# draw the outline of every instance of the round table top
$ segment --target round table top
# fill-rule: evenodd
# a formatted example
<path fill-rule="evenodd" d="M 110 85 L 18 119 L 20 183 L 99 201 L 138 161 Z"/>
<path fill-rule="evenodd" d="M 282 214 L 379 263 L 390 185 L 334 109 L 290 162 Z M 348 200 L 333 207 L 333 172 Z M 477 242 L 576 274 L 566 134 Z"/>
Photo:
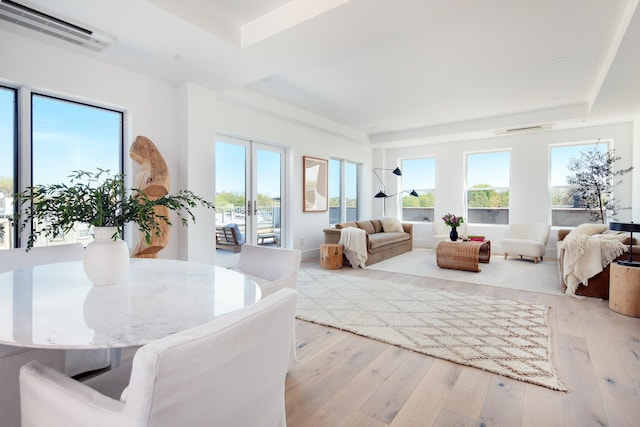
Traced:
<path fill-rule="evenodd" d="M 119 284 L 104 286 L 93 286 L 83 271 L 82 262 L 68 262 L 43 265 L 0 274 L 0 343 L 16 346 L 67 349 L 112 348 L 139 346 L 169 335 L 207 322 L 215 318 L 253 304 L 261 298 L 260 288 L 253 280 L 239 273 L 221 267 L 178 260 L 150 259 L 132 259 L 126 276 Z"/>

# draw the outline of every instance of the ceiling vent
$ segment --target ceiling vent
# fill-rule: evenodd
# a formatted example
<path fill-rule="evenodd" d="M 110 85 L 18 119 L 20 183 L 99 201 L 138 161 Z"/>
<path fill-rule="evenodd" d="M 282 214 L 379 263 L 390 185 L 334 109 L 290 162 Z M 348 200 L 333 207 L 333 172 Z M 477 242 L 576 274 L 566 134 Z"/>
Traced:
<path fill-rule="evenodd" d="M 493 131 L 495 135 L 505 135 L 519 133 L 531 132 L 536 131 L 547 130 L 552 128 L 551 124 L 541 124 L 537 125 L 526 126 L 513 128 L 495 130 Z"/>
<path fill-rule="evenodd" d="M 0 0 L 0 19 L 57 38 L 89 49 L 98 52 L 103 50 L 115 40 L 106 34 L 82 27 L 10 0 Z"/>

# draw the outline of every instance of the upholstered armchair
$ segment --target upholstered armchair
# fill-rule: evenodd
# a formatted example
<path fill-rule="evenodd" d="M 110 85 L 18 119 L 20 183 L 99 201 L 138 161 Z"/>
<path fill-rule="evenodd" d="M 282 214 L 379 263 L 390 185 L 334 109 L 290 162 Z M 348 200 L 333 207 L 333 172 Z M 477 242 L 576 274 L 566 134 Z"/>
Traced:
<path fill-rule="evenodd" d="M 246 308 L 218 318 L 210 322 L 166 337 L 141 347 L 134 355 L 132 364 L 125 364 L 83 383 L 74 380 L 65 375 L 38 362 L 32 362 L 22 367 L 20 373 L 20 394 L 23 427 L 38 427 L 54 425 L 69 427 L 113 427 L 238 426 L 253 427 L 286 425 L 285 404 L 285 381 L 290 340 L 295 313 L 297 291 L 284 289 Z"/>
<path fill-rule="evenodd" d="M 551 227 L 549 223 L 514 223 L 509 226 L 508 238 L 501 240 L 501 244 L 504 251 L 504 258 L 507 259 L 508 255 L 517 255 L 523 258 L 524 256 L 533 258 L 535 263 L 543 260 Z"/>

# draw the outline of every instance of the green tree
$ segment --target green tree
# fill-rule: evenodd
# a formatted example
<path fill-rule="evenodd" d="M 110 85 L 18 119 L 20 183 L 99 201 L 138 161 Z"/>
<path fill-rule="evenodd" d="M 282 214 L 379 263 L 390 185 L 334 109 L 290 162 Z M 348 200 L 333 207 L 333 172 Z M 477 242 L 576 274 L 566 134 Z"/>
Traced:
<path fill-rule="evenodd" d="M 3 192 L 8 195 L 12 195 L 14 192 L 13 182 L 13 178 L 8 177 L 0 176 L 0 192 Z"/>
<path fill-rule="evenodd" d="M 573 158 L 569 161 L 568 168 L 573 174 L 567 177 L 567 182 L 573 186 L 572 195 L 578 196 L 583 204 L 590 212 L 592 222 L 605 222 L 607 212 L 611 212 L 610 217 L 615 219 L 618 211 L 629 209 L 629 207 L 622 207 L 620 201 L 613 197 L 613 189 L 623 181 L 618 178 L 634 169 L 632 166 L 625 169 L 614 170 L 614 163 L 622 158 L 615 155 L 615 150 L 601 151 L 594 147 L 583 150 L 577 158 Z"/>
<path fill-rule="evenodd" d="M 495 208 L 502 207 L 509 207 L 509 191 L 496 191 L 488 184 L 478 184 L 472 187 L 472 190 L 468 191 L 468 207 L 491 207 Z"/>
<path fill-rule="evenodd" d="M 406 195 L 403 196 L 403 207 L 435 207 L 435 196 L 433 192 L 430 192 L 425 194 L 421 194 L 417 197 Z"/>
<path fill-rule="evenodd" d="M 244 195 L 240 193 L 236 193 L 226 192 L 223 191 L 216 194 L 216 206 L 223 207 L 229 206 L 240 207 L 244 207 L 245 203 L 245 199 Z"/>

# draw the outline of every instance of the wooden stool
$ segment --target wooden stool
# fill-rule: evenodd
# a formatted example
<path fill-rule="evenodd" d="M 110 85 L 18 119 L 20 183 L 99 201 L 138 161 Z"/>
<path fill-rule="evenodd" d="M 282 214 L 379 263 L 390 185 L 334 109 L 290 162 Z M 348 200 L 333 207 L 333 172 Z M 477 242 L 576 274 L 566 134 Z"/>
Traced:
<path fill-rule="evenodd" d="M 640 317 L 640 267 L 630 267 L 613 262 L 611 263 L 610 276 L 609 303 L 609 308 L 614 311 L 629 316 Z"/>
<path fill-rule="evenodd" d="M 320 248 L 321 260 L 321 268 L 328 269 L 332 270 L 341 269 L 343 264 L 343 248 L 341 244 L 321 244 Z"/>

